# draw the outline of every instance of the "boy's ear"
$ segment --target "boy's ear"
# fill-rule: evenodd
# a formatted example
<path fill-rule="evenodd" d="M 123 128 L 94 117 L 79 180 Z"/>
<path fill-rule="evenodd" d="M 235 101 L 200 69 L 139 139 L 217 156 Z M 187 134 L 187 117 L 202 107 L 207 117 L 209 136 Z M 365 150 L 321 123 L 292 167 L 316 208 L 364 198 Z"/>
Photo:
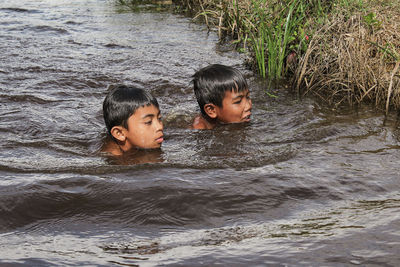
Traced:
<path fill-rule="evenodd" d="M 208 103 L 210 104 L 206 104 L 204 105 L 204 109 L 205 113 L 211 118 L 214 119 L 217 117 L 217 113 L 216 106 L 214 104 Z"/>
<path fill-rule="evenodd" d="M 124 131 L 124 127 L 120 126 L 114 126 L 111 130 L 111 132 L 110 130 L 112 136 L 117 140 L 123 142 L 126 140 L 125 132 Z"/>

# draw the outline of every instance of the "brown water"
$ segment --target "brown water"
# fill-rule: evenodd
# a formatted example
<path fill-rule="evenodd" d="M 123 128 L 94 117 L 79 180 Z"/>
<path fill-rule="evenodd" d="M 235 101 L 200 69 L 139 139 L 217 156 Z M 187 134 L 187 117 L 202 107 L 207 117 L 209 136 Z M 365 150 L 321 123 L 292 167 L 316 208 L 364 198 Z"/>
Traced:
<path fill-rule="evenodd" d="M 0 265 L 55 266 L 149 266 L 162 265 L 203 266 L 217 265 L 230 266 L 337 266 L 350 265 L 373 266 L 400 266 L 400 185 L 399 181 L 400 137 L 397 123 L 391 117 L 384 123 L 384 117 L 368 109 L 338 113 L 322 108 L 311 99 L 299 100 L 283 91 L 277 92 L 278 98 L 267 97 L 265 90 L 273 91 L 243 66 L 244 57 L 218 44 L 216 33 L 208 33 L 205 26 L 191 23 L 190 19 L 164 11 L 118 12 L 112 1 L 93 0 L 59 1 L 4 1 L 0 3 L 0 133 Z M 105 135 L 101 109 L 107 86 L 114 83 L 134 84 L 147 88 L 158 97 L 164 117 L 166 139 L 160 151 L 142 152 L 116 160 L 97 153 Z M 190 77 L 197 69 L 213 62 L 234 66 L 245 72 L 251 86 L 254 112 L 251 124 L 221 127 L 211 131 L 191 131 L 186 126 L 198 111 L 190 83 Z"/>

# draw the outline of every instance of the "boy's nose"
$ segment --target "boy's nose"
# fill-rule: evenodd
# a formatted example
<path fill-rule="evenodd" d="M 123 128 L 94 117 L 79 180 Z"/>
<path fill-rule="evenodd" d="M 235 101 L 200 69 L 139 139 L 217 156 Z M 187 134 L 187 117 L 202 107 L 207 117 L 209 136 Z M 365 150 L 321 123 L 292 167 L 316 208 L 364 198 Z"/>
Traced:
<path fill-rule="evenodd" d="M 249 98 L 246 102 L 245 111 L 251 111 L 252 107 L 252 100 L 250 99 Z"/>
<path fill-rule="evenodd" d="M 157 121 L 156 126 L 156 130 L 158 131 L 163 130 L 163 125 L 162 121 Z"/>

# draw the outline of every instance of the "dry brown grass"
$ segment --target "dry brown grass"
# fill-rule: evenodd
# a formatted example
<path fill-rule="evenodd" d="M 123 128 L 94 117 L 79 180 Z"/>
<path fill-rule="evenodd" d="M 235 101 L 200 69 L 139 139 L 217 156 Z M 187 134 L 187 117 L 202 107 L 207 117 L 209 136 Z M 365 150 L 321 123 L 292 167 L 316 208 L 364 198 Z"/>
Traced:
<path fill-rule="evenodd" d="M 332 9 L 323 25 L 317 25 L 310 15 L 310 26 L 308 30 L 312 36 L 308 48 L 304 54 L 298 54 L 294 65 L 290 66 L 292 76 L 286 78 L 293 83 L 293 89 L 300 95 L 313 95 L 317 96 L 328 104 L 336 107 L 343 106 L 351 106 L 368 102 L 383 110 L 387 113 L 390 109 L 400 110 L 400 0 L 377 0 L 373 1 L 365 1 L 363 10 L 350 11 L 345 8 Z M 174 0 L 197 12 L 197 17 L 202 17 L 210 28 L 217 28 L 221 38 L 224 33 L 229 35 L 235 39 L 239 37 L 245 23 L 250 24 L 253 19 L 251 10 L 245 11 L 252 6 L 250 0 L 238 0 L 241 15 L 240 19 L 235 19 L 236 9 L 231 0 Z M 265 3 L 269 5 L 278 5 L 280 0 L 272 0 Z M 374 15 L 373 20 L 368 22 L 365 16 L 370 13 Z M 241 45 L 246 42 L 242 35 Z M 247 13 L 248 17 L 242 16 Z M 310 4 L 314 2 L 310 0 Z"/>
<path fill-rule="evenodd" d="M 340 12 L 332 15 L 327 24 L 315 33 L 306 53 L 301 59 L 294 78 L 294 88 L 301 95 L 311 94 L 316 95 L 331 105 L 340 106 L 344 104 L 353 106 L 362 102 L 370 102 L 388 112 L 390 107 L 400 111 L 400 77 L 399 72 L 400 56 L 400 6 L 399 1 L 391 2 L 394 6 L 382 5 L 376 1 L 375 6 L 368 7 L 372 14 L 376 14 L 375 24 L 367 25 L 364 13 L 358 12 L 347 19 L 345 12 Z"/>

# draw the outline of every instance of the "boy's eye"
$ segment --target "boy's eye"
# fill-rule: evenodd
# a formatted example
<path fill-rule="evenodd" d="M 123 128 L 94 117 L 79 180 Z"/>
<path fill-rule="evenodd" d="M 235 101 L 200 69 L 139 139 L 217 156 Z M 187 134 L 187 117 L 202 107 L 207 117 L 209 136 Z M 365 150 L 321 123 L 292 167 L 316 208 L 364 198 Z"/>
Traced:
<path fill-rule="evenodd" d="M 152 120 L 148 121 L 143 122 L 147 125 L 151 125 L 152 121 L 150 121 Z"/>
<path fill-rule="evenodd" d="M 242 98 L 239 99 L 233 102 L 233 104 L 240 104 L 242 100 Z"/>

